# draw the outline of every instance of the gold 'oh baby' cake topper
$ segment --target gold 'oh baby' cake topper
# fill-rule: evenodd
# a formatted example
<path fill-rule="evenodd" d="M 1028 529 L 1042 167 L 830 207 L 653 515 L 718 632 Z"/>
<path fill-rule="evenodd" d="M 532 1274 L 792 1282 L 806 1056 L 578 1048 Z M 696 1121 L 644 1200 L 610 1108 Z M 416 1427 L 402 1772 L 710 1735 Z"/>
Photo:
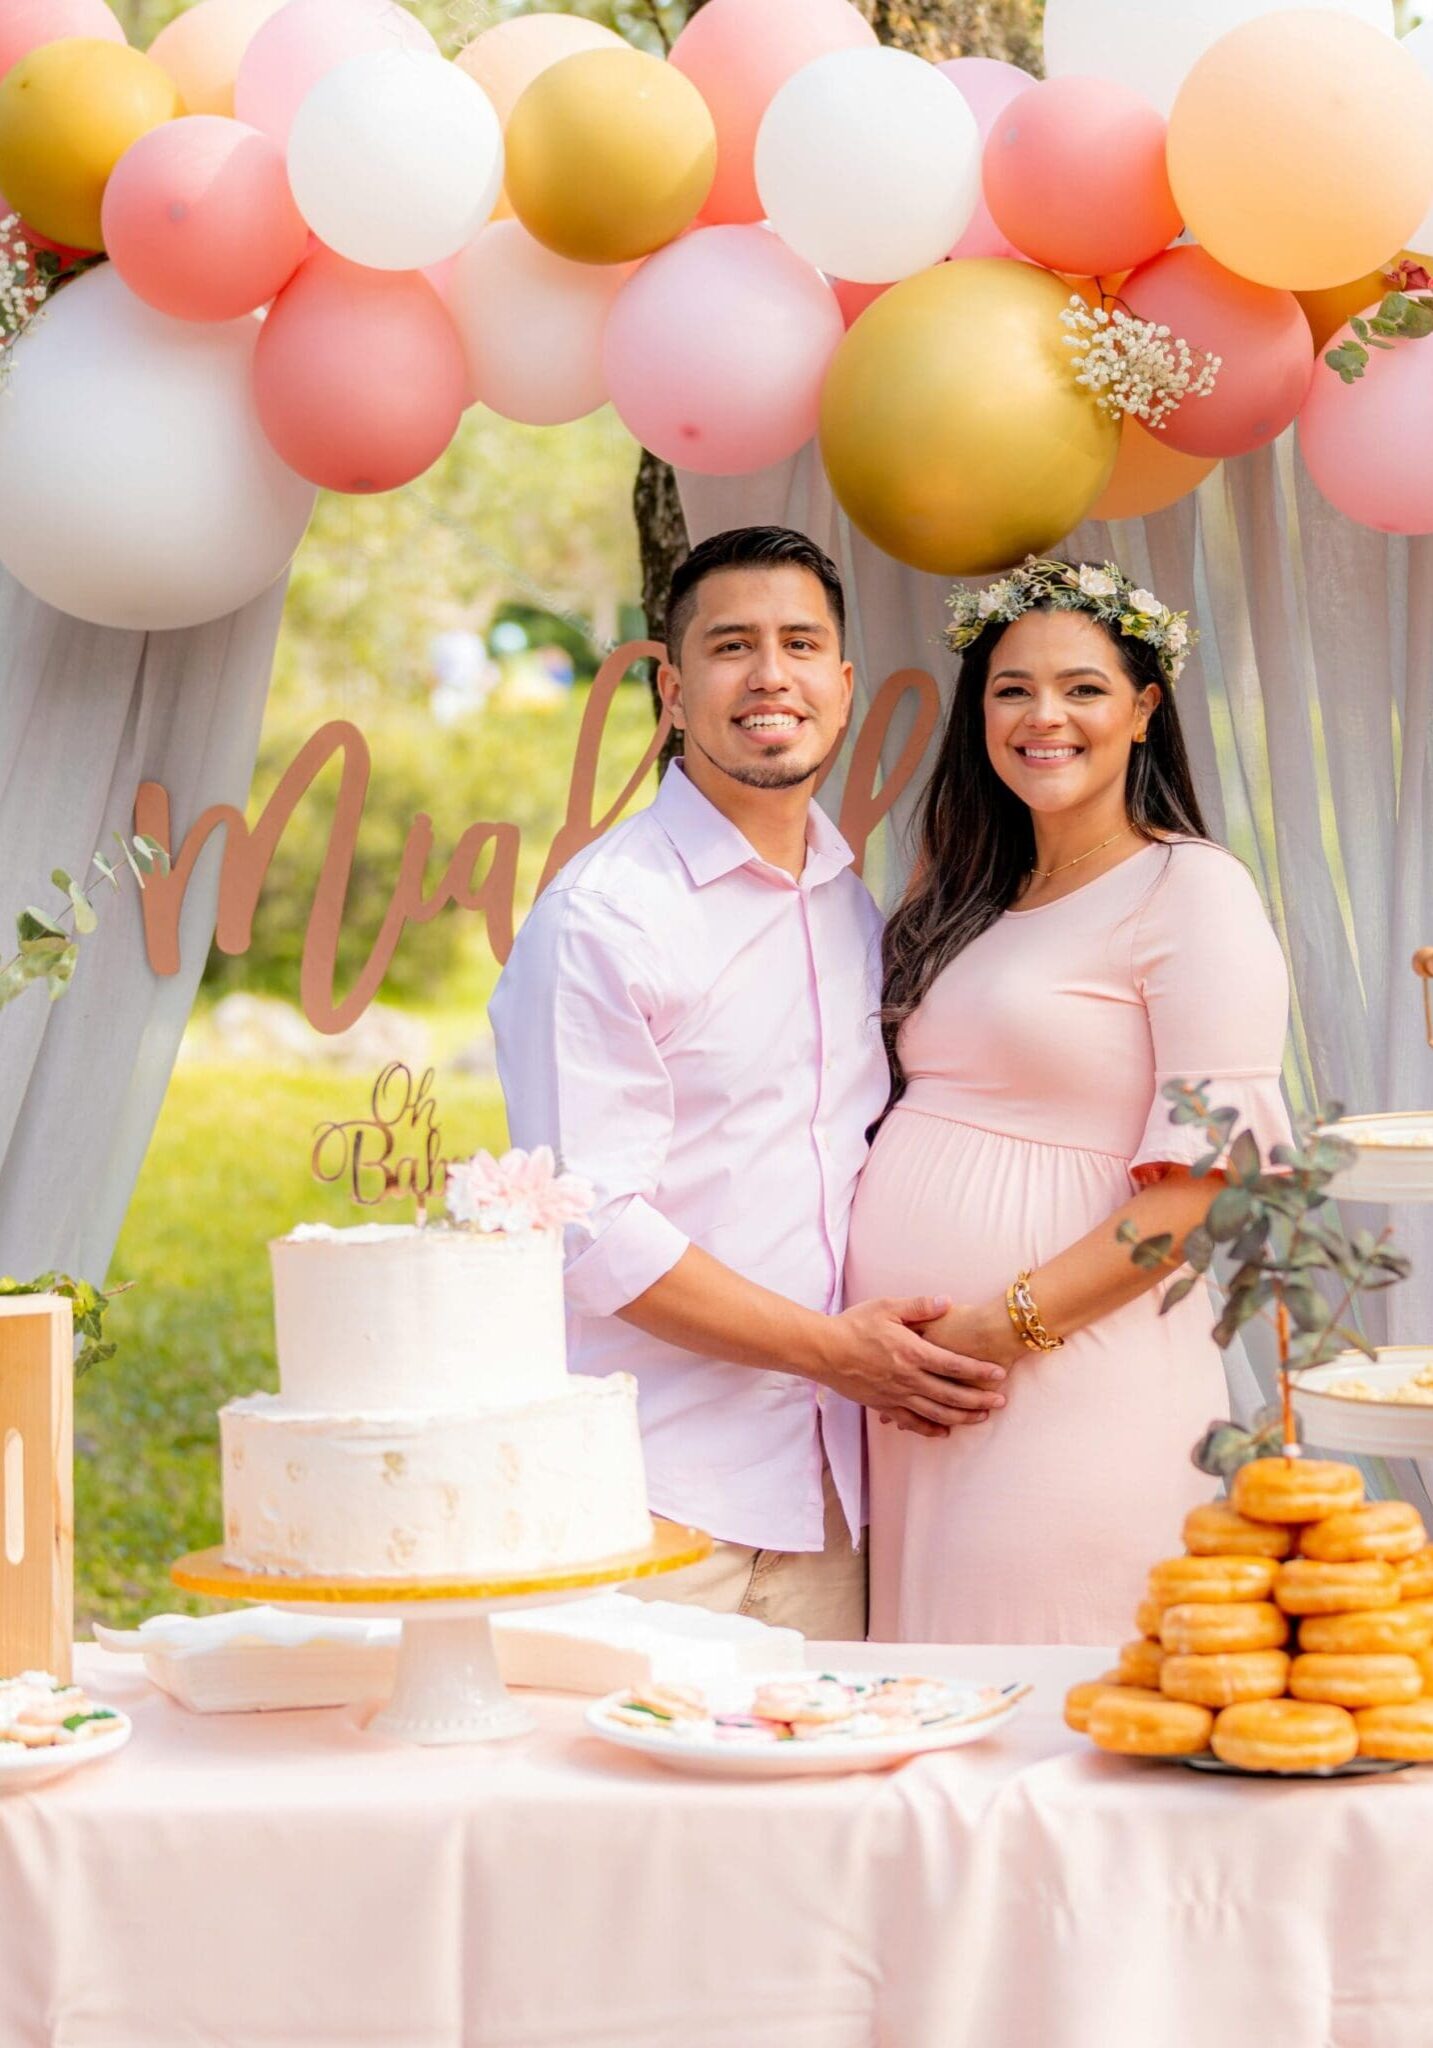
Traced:
<path fill-rule="evenodd" d="M 373 1208 L 393 1198 L 415 1198 L 417 1226 L 426 1225 L 428 1200 L 441 1193 L 446 1172 L 433 1092 L 433 1068 L 426 1069 L 415 1085 L 410 1068 L 396 1060 L 382 1070 L 372 1088 L 369 1117 L 318 1125 L 311 1157 L 313 1176 L 329 1185 L 347 1179 L 354 1203 Z"/>

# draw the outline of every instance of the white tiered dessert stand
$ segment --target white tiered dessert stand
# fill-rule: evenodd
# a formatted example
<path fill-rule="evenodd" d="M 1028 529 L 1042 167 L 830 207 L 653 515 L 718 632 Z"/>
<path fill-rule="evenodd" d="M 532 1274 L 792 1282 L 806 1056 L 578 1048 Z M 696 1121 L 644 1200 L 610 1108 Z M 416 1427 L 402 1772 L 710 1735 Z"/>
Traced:
<path fill-rule="evenodd" d="M 247 1599 L 299 1614 L 358 1619 L 398 1619 L 402 1623 L 397 1674 L 391 1700 L 367 1725 L 374 1732 L 422 1744 L 468 1743 L 528 1733 L 536 1724 L 528 1709 L 509 1694 L 500 1674 L 489 1616 L 494 1612 L 547 1605 L 578 1598 L 599 1587 L 673 1571 L 702 1560 L 712 1549 L 711 1537 L 693 1529 L 654 1518 L 652 1541 L 641 1550 L 573 1567 L 473 1579 L 326 1579 L 247 1572 L 227 1564 L 219 1547 L 184 1557 L 171 1568 L 171 1579 L 187 1592 L 228 1599 Z"/>

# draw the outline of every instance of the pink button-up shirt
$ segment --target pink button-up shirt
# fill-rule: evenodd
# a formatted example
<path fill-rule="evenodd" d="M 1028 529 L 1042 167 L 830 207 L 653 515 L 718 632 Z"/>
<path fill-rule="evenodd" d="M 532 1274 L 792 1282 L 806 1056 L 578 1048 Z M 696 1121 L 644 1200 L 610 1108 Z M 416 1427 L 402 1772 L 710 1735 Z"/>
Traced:
<path fill-rule="evenodd" d="M 878 1024 L 880 916 L 833 824 L 813 805 L 800 881 L 768 863 L 673 764 L 650 808 L 622 823 L 566 866 L 540 897 L 521 930 L 490 1007 L 513 1144 L 553 1144 L 566 1168 L 591 1180 L 598 1193 L 591 1234 L 571 1232 L 567 1270 L 570 1363 L 577 1373 L 636 1375 L 651 1503 L 657 1513 L 695 1523 L 722 1540 L 793 1552 L 823 1548 L 822 1444 L 852 1533 L 864 1523 L 862 1410 L 800 1377 L 693 1354 L 637 1330 L 615 1314 L 669 1271 L 692 1243 L 757 1283 L 819 1312 L 839 1309 L 849 1215 L 870 1124 L 884 1106 L 888 1083 Z"/>

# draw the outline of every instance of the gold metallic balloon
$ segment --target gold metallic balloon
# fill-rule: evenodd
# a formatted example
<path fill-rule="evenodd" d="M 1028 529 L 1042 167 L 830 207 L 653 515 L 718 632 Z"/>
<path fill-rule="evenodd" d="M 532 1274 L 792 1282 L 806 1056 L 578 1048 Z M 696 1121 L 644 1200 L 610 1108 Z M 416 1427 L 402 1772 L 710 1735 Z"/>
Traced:
<path fill-rule="evenodd" d="M 982 575 L 1051 549 L 1083 518 L 1113 473 L 1121 427 L 1075 381 L 1077 360 L 1059 316 L 1071 297 L 1068 285 L 1044 270 L 1008 259 L 945 262 L 893 286 L 863 313 L 837 348 L 823 388 L 820 447 L 835 496 L 854 524 L 887 553 L 911 566 L 944 575 Z"/>
<path fill-rule="evenodd" d="M 75 37 L 41 45 L 19 60 L 0 82 L 0 185 L 12 207 L 44 236 L 73 247 L 95 251 L 102 247 L 100 211 L 105 184 L 118 158 L 145 132 L 184 113 L 183 103 L 172 79 L 143 53 L 106 40 Z"/>
<path fill-rule="evenodd" d="M 538 241 L 570 260 L 601 264 L 634 261 L 673 240 L 696 217 L 716 173 L 716 136 L 712 118 L 696 87 L 676 68 L 635 50 L 602 48 L 567 56 L 541 73 L 517 100 L 506 130 L 506 192 L 518 219 Z"/>

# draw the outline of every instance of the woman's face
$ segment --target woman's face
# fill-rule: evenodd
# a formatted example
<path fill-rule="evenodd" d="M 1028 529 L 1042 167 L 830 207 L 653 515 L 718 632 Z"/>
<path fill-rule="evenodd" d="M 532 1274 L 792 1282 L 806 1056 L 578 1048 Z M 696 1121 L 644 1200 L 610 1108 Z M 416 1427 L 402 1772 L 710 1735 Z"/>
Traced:
<path fill-rule="evenodd" d="M 989 756 L 998 776 L 1032 811 L 1049 814 L 1098 804 L 1100 799 L 1117 793 L 1122 802 L 1131 747 L 1146 728 L 1162 693 L 1156 684 L 1136 692 L 1108 633 L 1086 613 L 1032 611 L 1006 628 L 993 651 L 984 694 L 985 732 Z"/>

